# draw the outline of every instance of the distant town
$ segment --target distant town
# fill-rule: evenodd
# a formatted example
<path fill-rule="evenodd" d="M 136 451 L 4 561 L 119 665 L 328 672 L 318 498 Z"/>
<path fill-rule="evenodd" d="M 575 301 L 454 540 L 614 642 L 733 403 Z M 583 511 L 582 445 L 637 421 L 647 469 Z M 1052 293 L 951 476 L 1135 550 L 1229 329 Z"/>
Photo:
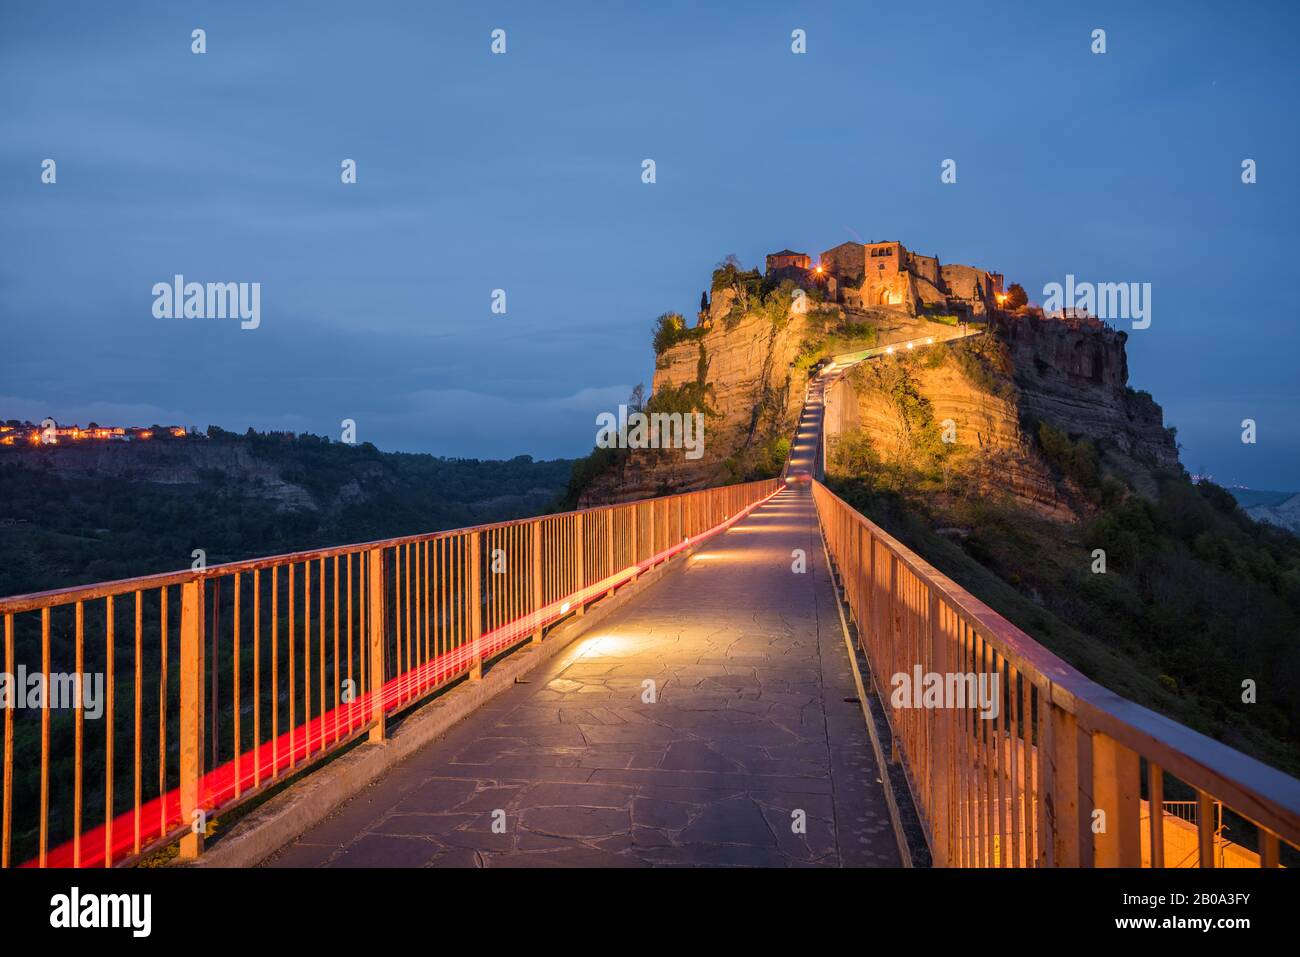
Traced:
<path fill-rule="evenodd" d="M 10 419 L 0 424 L 0 446 L 49 446 L 115 442 L 137 442 L 158 439 L 165 440 L 208 439 L 205 433 L 175 425 L 142 427 L 101 426 L 93 421 L 84 427 L 77 425 L 61 425 L 49 418 L 39 423 Z"/>

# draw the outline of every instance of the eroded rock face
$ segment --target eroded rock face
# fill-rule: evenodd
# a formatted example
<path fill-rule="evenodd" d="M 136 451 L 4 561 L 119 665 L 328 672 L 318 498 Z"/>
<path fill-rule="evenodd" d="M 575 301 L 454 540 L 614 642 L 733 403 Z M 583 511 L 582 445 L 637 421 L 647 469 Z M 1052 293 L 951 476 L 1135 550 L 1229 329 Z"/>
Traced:
<path fill-rule="evenodd" d="M 1015 369 L 1015 382 L 1021 393 L 1020 407 L 1024 418 L 1048 422 L 1073 436 L 1084 436 L 1099 446 L 1109 464 L 1147 494 L 1154 494 L 1151 470 L 1181 472 L 1176 441 L 1163 422 L 1162 410 L 1149 395 L 1129 390 L 1126 351 L 1127 333 L 1103 326 L 1039 320 L 1029 317 L 1011 317 L 998 324 L 998 335 L 1008 343 Z"/>
<path fill-rule="evenodd" d="M 709 400 L 710 406 L 717 414 L 717 428 L 720 438 L 745 441 L 754 431 L 763 410 L 772 409 L 792 426 L 802 402 L 802 385 L 806 383 L 806 375 L 798 376 L 800 388 L 794 390 L 792 368 L 802 339 L 809 334 L 805 316 L 791 316 L 785 324 L 778 327 L 762 316 L 748 314 L 728 329 L 723 322 L 712 325 L 702 343 L 683 343 L 667 351 L 657 364 L 653 381 L 653 392 L 665 387 L 679 387 L 698 378 L 701 371 L 701 345 L 706 369 L 704 378 L 712 387 Z M 722 447 L 734 447 L 729 440 Z"/>
<path fill-rule="evenodd" d="M 156 441 L 151 443 L 113 444 L 100 443 L 63 447 L 54 452 L 22 451 L 9 455 L 6 459 L 26 468 L 51 468 L 66 476 L 105 477 L 164 485 L 182 485 L 202 482 L 205 474 L 221 473 L 233 480 L 257 484 L 262 498 L 274 501 L 280 511 L 309 511 L 318 509 L 318 504 L 306 488 L 283 479 L 277 466 L 254 455 L 249 447 L 241 443 L 213 442 L 205 440 L 185 440 L 176 442 Z"/>
<path fill-rule="evenodd" d="M 978 375 L 951 353 L 941 361 L 894 358 L 871 360 L 882 365 L 857 367 L 829 391 L 826 432 L 831 442 L 859 432 L 887 462 L 907 456 L 916 439 L 897 396 L 896 377 L 890 377 L 888 363 L 906 363 L 907 374 L 916 394 L 928 402 L 933 429 L 951 422 L 957 448 L 950 462 L 980 494 L 1004 494 L 1042 514 L 1066 521 L 1085 517 L 1093 510 L 1087 495 L 1054 471 L 1038 452 L 1036 433 L 1042 421 L 1076 439 L 1089 439 L 1101 454 L 1102 468 L 1123 478 L 1144 494 L 1155 494 L 1154 470 L 1176 472 L 1181 469 L 1173 437 L 1163 424 L 1161 410 L 1149 396 L 1127 389 L 1126 334 L 1095 324 L 1072 324 L 1013 316 L 996 322 L 992 332 L 1004 363 L 985 364 Z M 978 348 L 978 339 L 961 344 L 936 346 L 948 350 Z"/>
<path fill-rule="evenodd" d="M 929 403 L 932 425 L 951 420 L 962 452 L 950 464 L 965 482 L 989 493 L 1006 493 L 1039 513 L 1063 520 L 1084 518 L 1092 508 L 1088 495 L 1053 470 L 1038 451 L 1038 424 L 1044 421 L 1074 440 L 1087 439 L 1099 449 L 1103 471 L 1122 477 L 1145 495 L 1155 494 L 1154 471 L 1180 472 L 1176 442 L 1163 423 L 1161 410 L 1149 395 L 1129 390 L 1124 333 L 1095 322 L 1071 322 L 992 313 L 990 334 L 999 360 L 981 373 L 962 361 L 926 362 L 898 357 L 874 359 L 867 363 L 908 362 L 919 395 Z M 795 365 L 803 344 L 822 340 L 822 332 L 808 315 L 794 314 L 779 323 L 757 311 L 729 324 L 730 290 L 716 290 L 703 333 L 658 355 L 651 393 L 656 394 L 700 382 L 708 385 L 704 455 L 692 461 L 680 450 L 632 451 L 584 490 L 580 505 L 629 500 L 720 484 L 734 479 L 772 437 L 793 435 L 809 377 Z M 884 458 L 906 454 L 909 426 L 888 394 L 870 387 L 864 365 L 845 378 L 829 393 L 827 436 L 861 431 Z M 849 312 L 848 319 L 874 327 L 880 344 L 954 331 L 883 307 Z M 982 272 L 968 267 L 944 266 L 944 279 L 954 295 L 980 298 Z M 976 339 L 963 346 L 935 346 L 944 349 L 970 349 Z"/>
<path fill-rule="evenodd" d="M 633 451 L 620 468 L 598 478 L 582 495 L 581 505 L 632 500 L 671 491 L 682 491 L 719 484 L 730 476 L 724 461 L 762 441 L 769 434 L 792 435 L 802 404 L 808 374 L 793 368 L 802 342 L 813 334 L 805 314 L 790 315 L 784 323 L 774 324 L 768 317 L 751 312 L 730 326 L 721 319 L 711 319 L 701 340 L 678 343 L 658 357 L 652 383 L 652 394 L 703 380 L 710 385 L 703 456 L 689 461 L 681 449 Z"/>
<path fill-rule="evenodd" d="M 891 357 L 866 362 L 841 379 L 830 390 L 827 406 L 826 435 L 832 449 L 843 435 L 856 433 L 868 439 L 879 456 L 890 462 L 906 458 L 917 437 L 898 404 L 881 385 L 889 364 L 908 363 L 910 381 L 929 403 L 933 428 L 950 428 L 957 448 L 950 467 L 961 472 L 967 482 L 982 494 L 1005 494 L 1040 513 L 1064 521 L 1076 517 L 1070 496 L 1059 490 L 1049 467 L 1034 452 L 1029 437 L 1022 431 L 1019 407 L 1013 393 L 1008 396 L 997 395 L 971 382 L 958 364 L 948 359 L 936 368 L 915 360 Z M 946 344 L 935 349 L 951 349 Z"/>

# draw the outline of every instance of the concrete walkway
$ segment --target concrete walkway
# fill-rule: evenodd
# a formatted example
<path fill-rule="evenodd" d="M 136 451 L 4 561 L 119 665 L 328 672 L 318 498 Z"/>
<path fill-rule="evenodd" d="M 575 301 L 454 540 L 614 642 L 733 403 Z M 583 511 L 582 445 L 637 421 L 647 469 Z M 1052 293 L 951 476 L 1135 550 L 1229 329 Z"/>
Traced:
<path fill-rule="evenodd" d="M 856 692 L 807 484 L 785 490 L 747 519 L 711 541 L 524 683 L 515 686 L 397 768 L 268 862 L 270 866 L 642 866 L 651 865 L 898 866 L 898 852 Z M 795 549 L 805 552 L 806 572 L 794 573 Z"/>

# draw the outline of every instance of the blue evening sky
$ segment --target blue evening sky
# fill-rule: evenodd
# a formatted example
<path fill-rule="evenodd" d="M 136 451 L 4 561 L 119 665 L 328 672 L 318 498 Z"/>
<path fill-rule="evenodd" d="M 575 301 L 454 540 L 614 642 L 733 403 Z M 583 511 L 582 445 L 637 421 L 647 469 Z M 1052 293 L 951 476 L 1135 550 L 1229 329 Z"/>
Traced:
<path fill-rule="evenodd" d="M 652 377 L 651 321 L 666 309 L 693 315 L 714 263 L 733 252 L 748 265 L 785 246 L 814 253 L 848 239 L 898 239 L 917 251 L 1002 271 L 1041 301 L 1044 283 L 1065 279 L 1152 282 L 1152 325 L 1129 338 L 1131 385 L 1151 391 L 1179 432 L 1185 465 L 1228 484 L 1300 488 L 1296 300 L 1297 125 L 1296 4 L 816 3 L 172 3 L 2 3 L 0 22 L 0 418 L 294 429 L 336 435 L 344 417 L 381 448 L 476 456 L 585 454 L 595 437 L 595 417 Z M 233 322 L 154 319 L 150 287 L 179 273 L 191 280 L 261 282 L 262 327 L 246 332 Z M 358 161 L 358 185 L 340 184 L 342 159 Z M 507 30 L 507 54 L 489 53 L 492 29 Z M 1242 159 L 1258 161 L 1258 184 L 1241 184 Z M 939 183 L 943 159 L 958 161 L 958 183 Z M 1242 419 L 1258 421 L 1258 444 L 1240 442 Z M 57 160 L 57 185 L 40 183 L 40 162 Z M 792 29 L 807 30 L 808 53 L 790 53 Z M 507 315 L 490 312 L 492 289 L 507 290 Z M 193 28 L 207 30 L 207 54 L 190 53 Z M 1107 30 L 1107 53 L 1090 53 L 1092 29 Z M 658 183 L 641 183 L 642 159 L 657 161 Z"/>

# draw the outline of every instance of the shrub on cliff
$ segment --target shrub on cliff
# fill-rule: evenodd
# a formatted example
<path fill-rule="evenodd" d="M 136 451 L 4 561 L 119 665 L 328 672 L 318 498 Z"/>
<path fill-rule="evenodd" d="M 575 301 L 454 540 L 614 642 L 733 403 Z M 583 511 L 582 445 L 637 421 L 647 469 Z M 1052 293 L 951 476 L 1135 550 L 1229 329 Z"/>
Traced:
<path fill-rule="evenodd" d="M 730 288 L 742 294 L 760 295 L 763 281 L 761 273 L 756 269 L 746 271 L 741 269 L 737 260 L 733 257 L 728 257 L 712 274 L 711 290 L 715 291 Z"/>
<path fill-rule="evenodd" d="M 1073 442 L 1067 434 L 1054 428 L 1045 422 L 1040 422 L 1038 436 L 1041 449 L 1045 458 L 1062 474 L 1068 477 L 1085 489 L 1100 489 L 1099 459 L 1095 446 L 1084 438 Z"/>
<path fill-rule="evenodd" d="M 664 385 L 654 392 L 645 405 L 645 413 L 685 413 L 702 412 L 709 416 L 717 413 L 709 406 L 708 401 L 713 390 L 711 386 L 704 382 L 697 380 L 677 386 Z"/>
<path fill-rule="evenodd" d="M 701 337 L 704 331 L 703 327 L 688 328 L 684 318 L 681 314 L 673 312 L 661 314 L 657 319 L 654 327 L 653 342 L 656 355 L 661 355 L 673 346 L 681 342 Z"/>
<path fill-rule="evenodd" d="M 952 345 L 951 352 L 963 374 L 972 385 L 986 393 L 1011 402 L 1016 398 L 1016 388 L 1012 379 L 1013 365 L 1007 346 L 999 339 L 987 335 L 961 340 Z"/>

